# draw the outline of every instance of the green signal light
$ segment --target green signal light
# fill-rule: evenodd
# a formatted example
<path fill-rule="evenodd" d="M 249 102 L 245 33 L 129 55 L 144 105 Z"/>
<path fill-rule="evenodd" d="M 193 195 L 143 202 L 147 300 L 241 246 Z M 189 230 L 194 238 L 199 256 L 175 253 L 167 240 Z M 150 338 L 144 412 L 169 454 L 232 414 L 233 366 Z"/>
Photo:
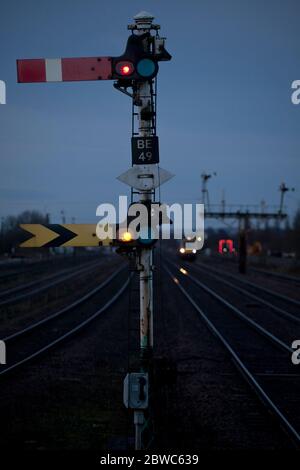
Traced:
<path fill-rule="evenodd" d="M 156 64 L 150 59 L 146 58 L 141 60 L 140 60 L 137 65 L 137 71 L 140 76 L 145 77 L 150 77 L 155 73 L 156 69 Z"/>
<path fill-rule="evenodd" d="M 154 239 L 154 235 L 150 227 L 143 227 L 142 229 L 141 227 L 140 234 L 139 239 L 138 239 L 141 244 L 149 245 L 153 243 Z"/>

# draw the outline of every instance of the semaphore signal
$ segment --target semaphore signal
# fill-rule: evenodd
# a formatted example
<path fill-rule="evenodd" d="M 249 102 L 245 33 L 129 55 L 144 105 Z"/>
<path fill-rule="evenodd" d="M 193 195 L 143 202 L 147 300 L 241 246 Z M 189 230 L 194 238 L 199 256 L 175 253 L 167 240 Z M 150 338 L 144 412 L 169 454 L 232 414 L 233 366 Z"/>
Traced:
<path fill-rule="evenodd" d="M 155 189 L 172 177 L 171 173 L 158 167 L 159 157 L 158 137 L 156 135 L 156 91 L 155 81 L 159 68 L 159 61 L 167 61 L 172 58 L 165 48 L 165 39 L 159 36 L 160 26 L 153 24 L 154 17 L 146 12 L 142 12 L 134 17 L 135 22 L 127 27 L 132 32 L 127 41 L 124 53 L 119 57 L 103 56 L 78 58 L 26 59 L 17 60 L 17 75 L 19 83 L 115 80 L 114 87 L 130 97 L 136 112 L 132 114 L 138 118 L 138 131 L 132 134 L 132 168 L 119 176 L 120 180 L 131 187 L 132 195 L 137 194 L 140 203 L 148 207 L 155 199 Z M 97 246 L 113 244 L 118 246 L 119 250 L 135 260 L 135 269 L 139 271 L 140 283 L 140 372 L 127 374 L 124 383 L 124 405 L 134 409 L 135 437 L 135 446 L 137 450 L 143 448 L 142 434 L 146 424 L 145 413 L 148 408 L 148 390 L 149 384 L 148 373 L 153 347 L 153 256 L 152 249 L 155 241 L 151 237 L 150 227 L 144 226 L 139 240 L 133 241 L 130 232 L 126 231 L 115 238 L 99 240 L 95 235 L 96 225 L 68 224 L 54 225 L 22 225 L 32 235 L 22 246 Z"/>

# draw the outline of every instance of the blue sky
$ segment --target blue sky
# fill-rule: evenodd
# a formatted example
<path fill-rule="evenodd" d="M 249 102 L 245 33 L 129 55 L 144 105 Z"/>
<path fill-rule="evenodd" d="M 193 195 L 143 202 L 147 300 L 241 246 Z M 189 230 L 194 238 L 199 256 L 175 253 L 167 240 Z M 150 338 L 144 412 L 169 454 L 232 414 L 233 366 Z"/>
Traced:
<path fill-rule="evenodd" d="M 172 61 L 160 64 L 158 88 L 158 127 L 161 166 L 175 174 L 175 178 L 162 187 L 162 201 L 167 202 L 190 202 L 199 200 L 201 187 L 200 176 L 203 170 L 218 172 L 210 185 L 210 196 L 213 203 L 219 203 L 224 188 L 228 203 L 259 204 L 263 198 L 271 205 L 279 202 L 278 186 L 282 180 L 297 189 L 286 198 L 290 213 L 294 212 L 300 202 L 299 165 L 300 137 L 300 106 L 291 104 L 291 82 L 300 78 L 300 2 L 296 0 L 163 0 L 142 1 L 128 0 L 62 0 L 27 1 L 3 0 L 1 4 L 0 57 L 0 78 L 7 84 L 7 105 L 0 105 L 0 215 L 15 214 L 27 208 L 50 212 L 53 223 L 60 220 L 60 210 L 65 209 L 68 223 L 75 216 L 77 222 L 95 221 L 96 206 L 102 202 L 115 202 L 119 194 L 128 194 L 127 187 L 115 179 L 131 165 L 130 146 L 131 104 L 128 98 L 114 90 L 111 81 L 49 84 L 16 84 L 16 58 L 65 57 L 106 55 L 117 56 L 123 52 L 128 34 L 127 25 L 139 10 L 151 11 L 161 26 L 161 34 L 167 37 L 167 48 L 173 57 Z"/>

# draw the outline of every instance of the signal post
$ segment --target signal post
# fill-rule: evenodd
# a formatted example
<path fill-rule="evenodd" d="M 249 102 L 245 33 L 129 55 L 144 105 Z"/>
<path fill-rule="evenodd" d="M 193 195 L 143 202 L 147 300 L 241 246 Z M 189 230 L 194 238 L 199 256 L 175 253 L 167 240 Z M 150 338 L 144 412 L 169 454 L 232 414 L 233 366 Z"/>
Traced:
<path fill-rule="evenodd" d="M 156 113 L 154 95 L 153 78 L 149 80 L 137 81 L 133 87 L 133 105 L 137 108 L 138 131 L 132 139 L 132 148 L 133 152 L 132 159 L 133 168 L 118 178 L 134 189 L 138 190 L 139 202 L 149 208 L 153 198 L 155 187 L 172 176 L 165 171 L 161 177 L 159 166 L 158 139 L 156 135 Z M 151 227 L 140 227 L 144 232 L 141 236 L 146 243 L 141 248 L 136 259 L 136 267 L 139 272 L 140 294 L 140 347 L 141 375 L 133 374 L 128 374 L 124 384 L 125 393 L 130 394 L 130 381 L 137 376 L 137 382 L 135 386 L 139 391 L 139 395 L 148 395 L 149 367 L 152 355 L 153 341 L 153 251 L 151 237 Z M 171 56 L 166 51 L 164 47 L 164 40 L 158 36 L 159 25 L 153 25 L 154 16 L 143 12 L 134 17 L 135 24 L 129 26 L 133 33 L 144 40 L 142 42 L 145 55 L 150 53 L 154 57 L 158 54 L 161 60 L 170 60 Z M 135 438 L 135 448 L 139 451 L 143 446 L 142 432 L 145 422 L 144 409 L 139 408 L 134 410 Z M 149 74 L 154 73 L 154 67 L 149 60 L 147 66 Z M 137 180 L 136 173 L 138 171 L 138 178 L 144 180 L 144 189 Z M 158 182 L 153 177 L 153 173 L 158 174 Z M 156 36 L 151 35 L 152 30 L 156 31 Z"/>
<path fill-rule="evenodd" d="M 167 171 L 159 167 L 158 137 L 156 135 L 155 82 L 158 71 L 158 62 L 172 59 L 164 47 L 165 39 L 159 36 L 160 25 L 153 25 L 154 16 L 146 12 L 142 12 L 134 17 L 134 24 L 127 26 L 131 33 L 127 41 L 125 52 L 119 57 L 100 57 L 41 59 L 23 59 L 17 61 L 18 83 L 105 80 L 115 80 L 114 87 L 133 99 L 133 108 L 137 108 L 138 130 L 132 138 L 132 168 L 117 178 L 131 187 L 132 194 L 138 194 L 140 202 L 150 211 L 150 204 L 154 201 L 155 189 L 173 176 Z M 106 238 L 100 241 L 96 236 L 96 227 L 91 224 L 46 224 L 25 224 L 21 227 L 32 235 L 20 246 L 29 247 L 56 246 L 102 246 L 107 245 L 118 246 L 120 251 L 134 257 L 136 269 L 139 273 L 140 295 L 140 372 L 128 373 L 124 381 L 124 405 L 134 410 L 135 436 L 135 447 L 137 451 L 143 448 L 142 432 L 145 421 L 145 411 L 148 407 L 149 397 L 149 359 L 152 353 L 153 343 L 153 247 L 154 241 L 151 237 L 151 229 L 149 223 L 142 227 L 137 240 L 133 241 L 129 232 L 118 233 L 115 240 Z"/>

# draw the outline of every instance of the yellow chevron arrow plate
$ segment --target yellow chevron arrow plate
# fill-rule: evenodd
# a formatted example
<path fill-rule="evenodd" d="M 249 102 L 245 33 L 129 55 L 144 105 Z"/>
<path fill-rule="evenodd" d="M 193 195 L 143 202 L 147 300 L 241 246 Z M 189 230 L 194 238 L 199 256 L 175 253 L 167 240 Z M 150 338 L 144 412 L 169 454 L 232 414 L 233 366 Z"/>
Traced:
<path fill-rule="evenodd" d="M 108 238 L 102 240 L 98 239 L 96 232 L 96 224 L 22 224 L 21 228 L 31 234 L 32 236 L 22 243 L 21 242 L 20 247 L 26 247 L 30 248 L 37 247 L 57 247 L 61 246 L 68 247 L 87 247 L 108 246 L 113 244 L 113 240 Z"/>

